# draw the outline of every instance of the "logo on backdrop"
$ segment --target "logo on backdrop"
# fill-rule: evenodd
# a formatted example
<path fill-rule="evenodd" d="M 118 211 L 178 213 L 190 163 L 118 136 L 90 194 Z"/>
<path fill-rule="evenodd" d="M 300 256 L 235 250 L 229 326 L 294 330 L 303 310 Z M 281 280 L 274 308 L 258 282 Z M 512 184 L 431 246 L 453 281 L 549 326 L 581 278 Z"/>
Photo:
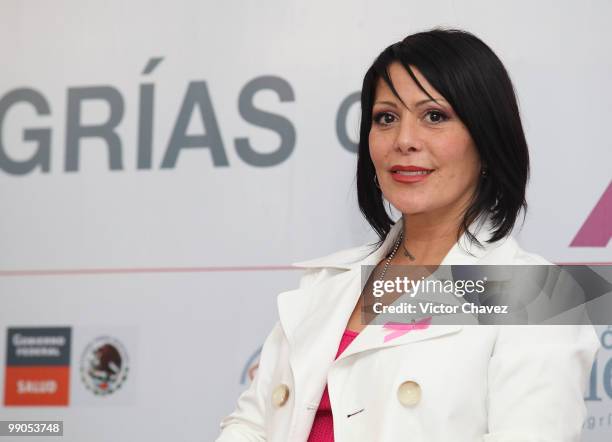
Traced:
<path fill-rule="evenodd" d="M 593 365 L 585 398 L 589 410 L 589 414 L 585 420 L 583 427 L 588 430 L 608 429 L 612 428 L 612 410 L 611 412 L 612 401 L 612 325 L 605 328 L 597 328 L 600 339 L 601 346 L 598 353 L 598 356 Z"/>
<path fill-rule="evenodd" d="M 612 235 L 612 222 L 610 222 L 610 215 L 612 212 L 612 180 L 603 194 L 570 244 L 570 247 L 606 247 Z"/>
<path fill-rule="evenodd" d="M 129 362 L 127 352 L 122 343 L 116 339 L 108 336 L 104 336 L 94 339 L 85 349 L 81 358 L 80 367 L 81 379 L 87 389 L 91 391 L 96 395 L 109 395 L 121 388 L 127 378 L 129 370 Z"/>
<path fill-rule="evenodd" d="M 69 378 L 71 343 L 71 327 L 42 327 L 14 328 L 7 329 L 7 343 L 4 404 L 8 406 L 67 406 L 69 401 Z"/>
<path fill-rule="evenodd" d="M 258 368 L 259 364 L 259 359 L 262 348 L 263 347 L 259 347 L 247 360 L 243 367 L 241 374 L 240 380 L 240 384 L 243 385 L 251 382 L 254 378 Z"/>

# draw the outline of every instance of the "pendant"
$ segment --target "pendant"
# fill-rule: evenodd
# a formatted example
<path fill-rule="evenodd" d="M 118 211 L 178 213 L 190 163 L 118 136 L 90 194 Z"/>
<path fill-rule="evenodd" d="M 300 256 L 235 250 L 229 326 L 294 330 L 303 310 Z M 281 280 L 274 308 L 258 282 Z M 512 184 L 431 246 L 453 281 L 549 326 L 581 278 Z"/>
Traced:
<path fill-rule="evenodd" d="M 414 261 L 415 259 L 415 258 L 404 246 L 404 256 L 409 258 L 410 260 Z"/>

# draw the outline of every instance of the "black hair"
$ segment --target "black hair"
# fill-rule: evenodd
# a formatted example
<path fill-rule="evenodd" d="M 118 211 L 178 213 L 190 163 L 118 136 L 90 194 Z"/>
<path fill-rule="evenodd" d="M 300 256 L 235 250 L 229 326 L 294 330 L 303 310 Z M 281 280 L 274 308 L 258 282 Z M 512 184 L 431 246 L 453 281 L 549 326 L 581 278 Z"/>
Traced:
<path fill-rule="evenodd" d="M 480 179 L 469 206 L 465 212 L 457 238 L 465 231 L 471 240 L 482 246 L 468 228 L 481 215 L 487 213 L 491 218 L 493 231 L 487 243 L 496 242 L 510 233 L 521 209 L 527 210 L 525 194 L 529 173 L 529 159 L 528 150 L 513 86 L 504 65 L 491 49 L 482 41 L 471 33 L 462 30 L 436 28 L 431 30 L 410 35 L 404 39 L 387 47 L 376 59 L 365 75 L 361 93 L 361 116 L 356 180 L 359 208 L 380 239 L 378 246 L 384 241 L 393 223 L 384 206 L 382 192 L 374 181 L 375 169 L 370 155 L 369 136 L 372 123 L 372 112 L 377 82 L 381 77 L 401 101 L 388 73 L 389 65 L 393 62 L 400 62 L 420 89 L 433 99 L 417 80 L 410 66 L 415 67 L 452 107 L 458 117 L 467 128 L 474 142 L 483 167 L 487 169 L 487 176 Z"/>

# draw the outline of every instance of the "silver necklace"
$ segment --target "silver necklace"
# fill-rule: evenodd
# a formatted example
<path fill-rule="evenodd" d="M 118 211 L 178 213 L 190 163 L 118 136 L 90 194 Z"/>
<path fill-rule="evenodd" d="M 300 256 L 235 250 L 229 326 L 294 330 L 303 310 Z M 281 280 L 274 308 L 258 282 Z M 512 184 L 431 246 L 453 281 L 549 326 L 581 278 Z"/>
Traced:
<path fill-rule="evenodd" d="M 383 280 L 387 270 L 401 243 L 402 244 L 403 243 L 402 238 L 403 240 L 403 229 L 397 240 L 391 253 L 386 260 L 383 270 L 379 279 L 381 281 Z"/>
<path fill-rule="evenodd" d="M 405 256 L 409 256 L 412 261 L 414 258 L 410 253 L 405 246 L 403 242 L 403 230 L 402 230 L 395 244 L 391 253 L 386 260 L 383 270 L 379 279 L 381 281 L 383 280 L 387 270 L 401 243 L 403 245 L 404 251 Z M 412 323 L 415 323 L 415 319 L 412 319 Z"/>

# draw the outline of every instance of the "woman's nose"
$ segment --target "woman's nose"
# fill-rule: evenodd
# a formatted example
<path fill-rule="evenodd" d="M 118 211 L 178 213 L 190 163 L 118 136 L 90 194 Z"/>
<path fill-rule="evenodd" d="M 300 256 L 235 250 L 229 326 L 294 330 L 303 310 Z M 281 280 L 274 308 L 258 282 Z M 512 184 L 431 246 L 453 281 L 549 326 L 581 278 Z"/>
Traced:
<path fill-rule="evenodd" d="M 422 149 L 422 142 L 416 122 L 411 118 L 403 119 L 400 125 L 395 142 L 395 149 L 402 153 L 407 153 L 411 151 L 416 151 Z"/>

